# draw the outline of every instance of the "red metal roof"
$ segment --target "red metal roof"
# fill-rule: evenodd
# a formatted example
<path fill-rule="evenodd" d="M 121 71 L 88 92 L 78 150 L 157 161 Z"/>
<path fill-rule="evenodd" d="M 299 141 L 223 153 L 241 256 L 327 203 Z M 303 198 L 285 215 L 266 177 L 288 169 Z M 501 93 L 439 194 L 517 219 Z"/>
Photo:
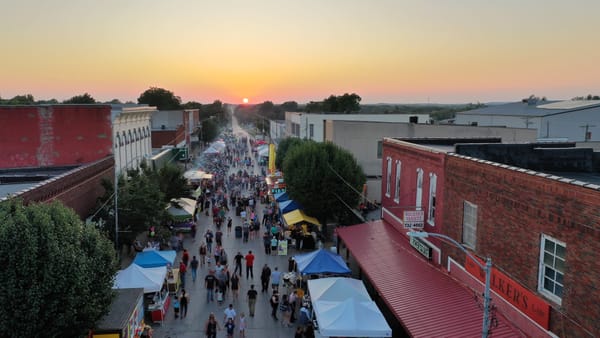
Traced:
<path fill-rule="evenodd" d="M 373 285 L 391 310 L 410 334 L 414 337 L 481 337 L 483 311 L 474 298 L 473 292 L 430 264 L 413 249 L 406 238 L 391 226 L 380 220 L 375 222 L 367 223 L 338 229 L 338 234 L 347 246 L 363 271 L 368 275 Z M 525 337 L 520 331 L 509 324 L 500 314 L 496 313 L 498 325 L 491 328 L 490 337 Z"/>

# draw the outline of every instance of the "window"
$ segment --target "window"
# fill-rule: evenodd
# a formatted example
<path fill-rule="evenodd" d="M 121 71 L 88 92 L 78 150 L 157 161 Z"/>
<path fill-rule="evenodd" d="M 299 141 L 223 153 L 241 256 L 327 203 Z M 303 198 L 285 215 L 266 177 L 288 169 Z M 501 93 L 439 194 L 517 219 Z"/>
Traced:
<path fill-rule="evenodd" d="M 477 217 L 477 205 L 471 203 L 467 201 L 463 201 L 463 230 L 462 241 L 464 245 L 475 250 L 476 244 Z"/>
<path fill-rule="evenodd" d="M 436 197 L 437 175 L 433 173 L 430 173 L 429 191 L 429 195 L 428 218 L 428 223 L 431 225 L 435 225 L 435 219 Z"/>
<path fill-rule="evenodd" d="M 310 124 L 309 127 L 309 137 L 311 140 L 314 136 L 314 124 Z"/>
<path fill-rule="evenodd" d="M 564 286 L 563 281 L 565 266 L 566 248 L 566 244 L 550 237 L 546 235 L 542 235 L 540 253 L 540 264 L 538 288 L 540 292 L 559 304 L 561 304 Z"/>
<path fill-rule="evenodd" d="M 416 210 L 421 210 L 422 204 L 422 195 L 423 175 L 423 170 L 420 168 L 418 168 L 417 171 L 416 193 L 415 204 Z"/>
<path fill-rule="evenodd" d="M 380 159 L 382 158 L 382 145 L 383 141 L 377 141 L 377 158 Z"/>
<path fill-rule="evenodd" d="M 117 139 L 116 138 L 115 148 L 117 148 L 122 145 L 121 140 L 121 138 L 119 134 L 117 133 L 116 137 Z"/>
<path fill-rule="evenodd" d="M 397 203 L 399 203 L 399 199 L 400 193 L 399 194 L 400 189 L 400 185 L 401 167 L 401 161 L 397 160 L 396 163 L 395 182 L 394 201 Z"/>
<path fill-rule="evenodd" d="M 391 157 L 387 157 L 387 163 L 386 182 L 386 191 L 385 195 L 388 197 L 390 197 L 391 184 L 391 177 L 392 165 L 392 161 Z"/>

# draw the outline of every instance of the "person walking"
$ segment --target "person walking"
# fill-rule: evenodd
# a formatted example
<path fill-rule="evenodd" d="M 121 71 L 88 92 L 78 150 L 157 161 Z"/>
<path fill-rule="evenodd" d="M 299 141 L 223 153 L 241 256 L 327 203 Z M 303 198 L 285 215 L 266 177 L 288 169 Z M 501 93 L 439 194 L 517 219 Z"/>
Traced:
<path fill-rule="evenodd" d="M 207 250 L 208 254 L 212 253 L 212 249 L 213 237 L 214 237 L 212 231 L 209 229 L 207 229 L 205 236 L 206 243 L 207 247 Z"/>
<path fill-rule="evenodd" d="M 285 327 L 291 327 L 291 308 L 288 297 L 287 295 L 283 295 L 280 304 L 279 309 L 281 313 L 282 319 L 282 325 Z"/>
<path fill-rule="evenodd" d="M 242 312 L 239 319 L 239 337 L 241 338 L 245 338 L 246 320 L 245 314 L 246 313 Z"/>
<path fill-rule="evenodd" d="M 221 328 L 215 317 L 214 313 L 210 313 L 209 317 L 205 325 L 205 333 L 207 338 L 216 338 L 218 329 L 220 332 Z"/>
<path fill-rule="evenodd" d="M 272 309 L 271 316 L 275 319 L 273 320 L 278 320 L 277 316 L 277 312 L 279 304 L 279 295 L 277 290 L 274 290 L 272 295 L 270 299 L 270 304 Z"/>
<path fill-rule="evenodd" d="M 182 262 L 187 266 L 189 262 L 189 257 L 190 259 L 189 253 L 186 248 L 185 250 L 184 248 L 182 255 Z"/>
<path fill-rule="evenodd" d="M 256 286 L 252 285 L 251 284 L 250 289 L 247 293 L 248 302 L 249 312 L 250 317 L 254 317 L 255 311 L 255 306 L 258 292 L 253 288 Z"/>
<path fill-rule="evenodd" d="M 186 264 L 182 261 L 181 260 L 179 267 L 179 273 L 181 285 L 182 288 L 185 287 L 185 280 L 187 269 L 187 268 Z"/>
<path fill-rule="evenodd" d="M 215 276 L 214 275 L 214 270 L 210 270 L 208 274 L 205 278 L 205 286 L 207 290 L 207 303 L 213 301 L 214 301 L 214 293 L 215 285 L 217 284 L 217 280 Z"/>
<path fill-rule="evenodd" d="M 273 291 L 278 290 L 279 285 L 281 276 L 281 272 L 279 270 L 278 272 L 278 267 L 275 267 L 274 270 L 271 275 L 271 284 Z"/>
<path fill-rule="evenodd" d="M 271 270 L 267 264 L 265 264 L 262 270 L 261 275 L 261 287 L 262 285 L 261 293 L 264 292 L 268 292 L 268 287 L 271 275 Z"/>
<path fill-rule="evenodd" d="M 197 270 L 199 265 L 199 261 L 197 259 L 194 255 L 190 264 L 192 277 L 193 283 L 195 283 L 197 276 Z"/>
<path fill-rule="evenodd" d="M 232 297 L 234 302 L 238 300 L 240 284 L 240 279 L 237 274 L 234 273 L 230 278 L 230 285 L 232 293 Z"/>
<path fill-rule="evenodd" d="M 233 338 L 233 337 L 235 330 L 235 324 L 233 320 L 234 319 L 229 318 L 224 325 L 226 331 L 227 337 L 228 338 Z"/>
<path fill-rule="evenodd" d="M 203 267 L 204 267 L 206 263 L 207 247 L 206 243 L 203 240 L 199 248 L 200 262 L 200 266 Z"/>
<path fill-rule="evenodd" d="M 227 224 L 227 236 L 229 236 L 231 234 L 232 230 L 232 218 L 230 217 L 228 217 Z"/>
<path fill-rule="evenodd" d="M 189 301 L 189 297 L 185 289 L 182 289 L 182 292 L 179 300 L 180 306 L 180 311 L 181 315 L 180 318 L 182 319 L 186 317 L 187 313 L 188 305 Z"/>
<path fill-rule="evenodd" d="M 265 232 L 263 236 L 263 243 L 266 255 L 270 255 L 271 253 L 271 239 L 268 233 L 269 232 Z"/>
<path fill-rule="evenodd" d="M 228 307 L 224 310 L 224 323 L 225 323 L 229 320 L 235 321 L 237 314 L 234 308 L 233 309 L 233 304 L 230 303 Z"/>
<path fill-rule="evenodd" d="M 239 275 L 241 278 L 242 274 L 242 259 L 244 259 L 244 257 L 239 250 L 238 252 L 234 258 L 235 265 L 234 274 L 238 273 L 238 268 L 239 270 Z"/>
<path fill-rule="evenodd" d="M 253 278 L 253 265 L 255 256 L 253 254 L 251 249 L 245 257 L 246 263 L 246 278 Z"/>
<path fill-rule="evenodd" d="M 180 304 L 179 299 L 176 294 L 174 297 L 173 307 L 174 311 L 174 318 L 177 319 L 179 318 L 180 308 Z"/>

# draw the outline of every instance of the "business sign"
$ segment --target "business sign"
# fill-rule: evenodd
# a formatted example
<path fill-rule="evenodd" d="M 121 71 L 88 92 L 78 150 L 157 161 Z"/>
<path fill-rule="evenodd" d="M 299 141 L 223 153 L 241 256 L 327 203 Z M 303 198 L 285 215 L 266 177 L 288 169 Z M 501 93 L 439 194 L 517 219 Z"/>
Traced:
<path fill-rule="evenodd" d="M 424 242 L 417 238 L 413 236 L 410 236 L 410 245 L 429 260 L 431 260 L 432 256 L 432 248 Z"/>
<path fill-rule="evenodd" d="M 284 187 L 282 188 L 275 188 L 271 189 L 271 193 L 274 195 L 275 194 L 286 192 L 286 188 Z"/>
<path fill-rule="evenodd" d="M 516 282 L 506 275 L 496 269 L 492 268 L 490 279 L 490 288 L 493 290 L 508 302 L 516 307 L 526 315 L 545 329 L 549 329 L 550 309 L 550 305 L 542 299 Z M 472 275 L 481 281 L 485 283 L 485 272 L 471 259 L 467 257 L 465 265 L 466 270 Z M 484 260 L 478 259 L 479 263 L 485 265 Z"/>
<path fill-rule="evenodd" d="M 422 229 L 424 226 L 424 211 L 420 210 L 417 210 L 413 211 L 404 211 L 403 214 L 403 220 L 404 228 L 407 229 Z"/>

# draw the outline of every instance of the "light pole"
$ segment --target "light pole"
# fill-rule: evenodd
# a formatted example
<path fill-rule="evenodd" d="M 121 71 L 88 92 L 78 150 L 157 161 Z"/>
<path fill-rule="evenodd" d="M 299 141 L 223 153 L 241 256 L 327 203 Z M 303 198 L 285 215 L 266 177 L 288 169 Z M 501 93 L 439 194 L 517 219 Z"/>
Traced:
<path fill-rule="evenodd" d="M 448 241 L 461 250 L 486 273 L 485 274 L 484 305 L 482 331 L 482 337 L 487 338 L 489 334 L 490 319 L 489 314 L 491 304 L 490 289 L 490 280 L 492 268 L 492 261 L 490 257 L 487 257 L 485 265 L 481 264 L 464 246 L 452 238 L 442 234 L 423 232 L 410 231 L 406 233 L 410 237 L 420 238 L 431 237 L 437 237 Z"/>

